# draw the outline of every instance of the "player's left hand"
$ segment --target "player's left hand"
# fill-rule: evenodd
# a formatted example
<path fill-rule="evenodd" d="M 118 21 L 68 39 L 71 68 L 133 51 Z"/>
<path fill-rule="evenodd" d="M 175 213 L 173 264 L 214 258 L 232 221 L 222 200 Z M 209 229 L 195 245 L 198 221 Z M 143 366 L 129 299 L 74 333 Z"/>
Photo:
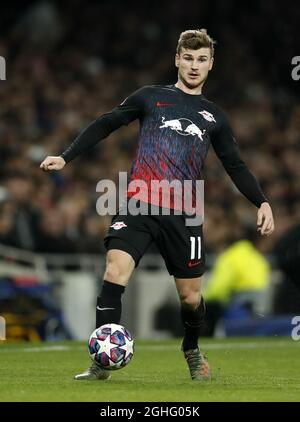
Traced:
<path fill-rule="evenodd" d="M 274 230 L 274 220 L 272 210 L 269 204 L 270 203 L 265 202 L 263 203 L 262 203 L 258 211 L 257 216 L 257 222 L 258 228 L 257 230 L 261 232 L 261 235 L 267 235 L 267 236 L 271 235 Z"/>

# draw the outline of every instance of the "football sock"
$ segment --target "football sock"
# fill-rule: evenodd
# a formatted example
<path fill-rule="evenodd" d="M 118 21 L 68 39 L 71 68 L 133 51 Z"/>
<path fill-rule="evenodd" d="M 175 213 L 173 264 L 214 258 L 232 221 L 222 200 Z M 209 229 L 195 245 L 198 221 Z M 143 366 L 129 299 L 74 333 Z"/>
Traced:
<path fill-rule="evenodd" d="M 104 280 L 102 289 L 100 295 L 97 299 L 96 316 L 96 328 L 108 323 L 114 323 L 118 324 L 120 322 L 122 307 L 121 297 L 125 290 L 125 287 L 118 284 L 112 283 L 108 281 Z"/>
<path fill-rule="evenodd" d="M 198 341 L 200 330 L 202 326 L 204 321 L 205 309 L 205 302 L 202 296 L 199 306 L 194 310 L 190 310 L 182 306 L 181 309 L 181 318 L 183 323 L 184 329 L 184 336 L 182 344 L 182 350 L 185 351 L 198 348 Z"/>

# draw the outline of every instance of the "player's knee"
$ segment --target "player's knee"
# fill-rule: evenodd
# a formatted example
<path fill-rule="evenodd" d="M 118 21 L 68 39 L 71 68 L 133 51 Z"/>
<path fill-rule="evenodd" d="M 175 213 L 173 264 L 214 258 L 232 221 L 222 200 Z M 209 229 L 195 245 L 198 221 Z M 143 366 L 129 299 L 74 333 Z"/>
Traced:
<path fill-rule="evenodd" d="M 183 307 L 193 310 L 197 308 L 199 305 L 199 300 L 200 296 L 199 292 L 191 291 L 186 291 L 180 295 L 180 300 Z"/>
<path fill-rule="evenodd" d="M 104 275 L 104 279 L 113 283 L 121 284 L 123 285 L 127 284 L 128 278 L 129 280 L 129 276 L 128 272 L 123 269 L 115 262 L 108 262 L 106 266 L 106 270 Z"/>
<path fill-rule="evenodd" d="M 104 279 L 113 283 L 121 284 L 124 285 L 128 282 L 131 272 L 128 266 L 124 265 L 118 260 L 108 254 L 107 257 L 106 268 L 104 276 Z"/>
<path fill-rule="evenodd" d="M 106 265 L 106 271 L 105 269 L 104 279 L 111 282 L 116 283 L 120 282 L 119 281 L 121 272 L 119 267 L 116 262 L 108 262 Z"/>

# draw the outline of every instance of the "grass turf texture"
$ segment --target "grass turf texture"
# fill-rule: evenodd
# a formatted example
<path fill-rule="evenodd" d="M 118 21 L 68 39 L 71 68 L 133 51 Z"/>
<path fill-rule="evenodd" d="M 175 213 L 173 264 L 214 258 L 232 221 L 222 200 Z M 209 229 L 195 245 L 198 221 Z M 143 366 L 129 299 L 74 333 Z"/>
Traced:
<path fill-rule="evenodd" d="M 131 401 L 184 402 L 223 401 L 300 401 L 299 368 L 300 342 L 285 338 L 236 338 L 220 340 L 202 340 L 202 349 L 207 355 L 213 371 L 213 379 L 211 383 L 194 382 L 190 379 L 188 369 L 180 348 L 180 340 L 162 341 L 137 341 L 135 345 L 135 354 L 128 367 L 112 372 L 112 378 L 108 381 L 73 381 L 73 375 L 86 369 L 90 364 L 86 346 L 78 342 L 16 344 L 0 341 L 0 402 L 11 401 L 64 401 L 127 402 Z"/>

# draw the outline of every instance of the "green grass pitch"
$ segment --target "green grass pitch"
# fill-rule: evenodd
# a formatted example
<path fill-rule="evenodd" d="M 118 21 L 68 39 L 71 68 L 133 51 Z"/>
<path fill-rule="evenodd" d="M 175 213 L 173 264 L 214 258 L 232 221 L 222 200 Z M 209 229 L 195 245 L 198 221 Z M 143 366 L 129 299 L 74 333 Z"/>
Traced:
<path fill-rule="evenodd" d="M 112 373 L 112 378 L 107 381 L 73 381 L 73 375 L 86 369 L 90 363 L 86 347 L 82 342 L 16 344 L 0 341 L 0 402 L 27 401 L 58 401 L 129 402 L 150 401 L 165 402 L 245 401 L 300 401 L 300 341 L 275 337 L 273 338 L 247 338 L 215 340 L 202 339 L 202 348 L 209 360 L 213 373 L 212 383 L 203 383 L 190 380 L 188 370 L 180 349 L 180 340 L 160 341 L 136 341 L 135 354 L 132 361 L 127 367 Z"/>

